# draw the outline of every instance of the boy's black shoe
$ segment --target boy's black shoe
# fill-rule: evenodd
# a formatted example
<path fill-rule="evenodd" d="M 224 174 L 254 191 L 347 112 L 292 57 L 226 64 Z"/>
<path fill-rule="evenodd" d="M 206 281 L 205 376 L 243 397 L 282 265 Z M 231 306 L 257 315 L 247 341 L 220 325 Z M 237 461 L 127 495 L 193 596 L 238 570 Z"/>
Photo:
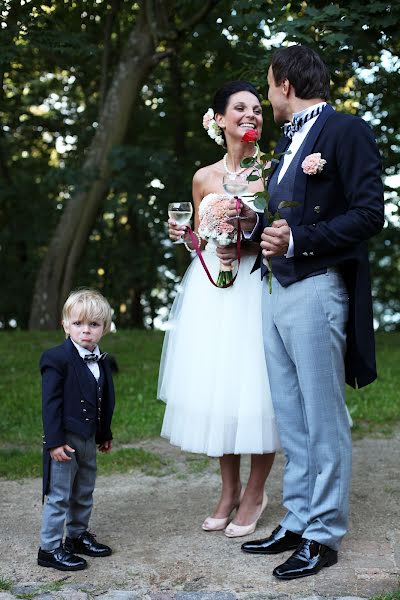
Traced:
<path fill-rule="evenodd" d="M 86 530 L 76 538 L 72 538 L 66 537 L 65 543 L 65 547 L 69 552 L 74 553 L 83 554 L 94 557 L 103 557 L 111 555 L 112 551 L 109 546 L 99 543 L 95 539 L 95 535 Z"/>
<path fill-rule="evenodd" d="M 61 545 L 57 549 L 50 551 L 46 551 L 39 548 L 38 555 L 38 566 L 49 567 L 64 571 L 74 571 L 86 569 L 87 565 L 86 560 L 78 556 L 76 556 Z"/>

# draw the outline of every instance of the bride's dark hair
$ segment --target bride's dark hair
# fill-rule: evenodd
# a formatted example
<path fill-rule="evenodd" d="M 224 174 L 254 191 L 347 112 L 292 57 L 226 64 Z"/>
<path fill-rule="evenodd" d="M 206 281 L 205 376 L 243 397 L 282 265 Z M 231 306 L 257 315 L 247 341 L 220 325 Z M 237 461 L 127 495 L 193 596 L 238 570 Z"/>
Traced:
<path fill-rule="evenodd" d="M 228 82 L 217 91 L 214 96 L 212 107 L 215 113 L 221 114 L 225 114 L 228 103 L 230 96 L 234 94 L 242 91 L 246 91 L 252 93 L 261 102 L 259 94 L 254 86 L 249 82 L 242 80 L 237 80 Z"/>
<path fill-rule="evenodd" d="M 235 80 L 225 83 L 215 94 L 213 100 L 212 107 L 215 113 L 224 115 L 229 101 L 230 96 L 239 92 L 246 91 L 254 95 L 259 101 L 261 104 L 261 99 L 257 90 L 250 82 L 242 80 Z M 226 141 L 223 130 L 220 130 L 224 140 L 224 146 Z"/>

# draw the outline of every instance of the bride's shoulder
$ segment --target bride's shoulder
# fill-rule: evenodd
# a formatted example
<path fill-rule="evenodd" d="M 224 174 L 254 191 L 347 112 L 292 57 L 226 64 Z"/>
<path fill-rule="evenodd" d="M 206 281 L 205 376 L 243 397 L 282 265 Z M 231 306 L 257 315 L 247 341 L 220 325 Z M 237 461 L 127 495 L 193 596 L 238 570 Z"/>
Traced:
<path fill-rule="evenodd" d="M 198 182 L 203 183 L 207 181 L 211 178 L 215 178 L 219 174 L 221 173 L 221 161 L 217 161 L 217 162 L 203 167 L 197 170 L 194 175 L 193 180 L 194 182 Z"/>

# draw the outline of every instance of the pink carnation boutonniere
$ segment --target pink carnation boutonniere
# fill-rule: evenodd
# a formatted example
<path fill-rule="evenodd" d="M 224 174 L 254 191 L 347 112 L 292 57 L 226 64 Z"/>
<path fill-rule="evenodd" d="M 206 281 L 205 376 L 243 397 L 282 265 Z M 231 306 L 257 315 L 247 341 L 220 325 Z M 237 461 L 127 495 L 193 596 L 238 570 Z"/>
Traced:
<path fill-rule="evenodd" d="M 322 172 L 323 168 L 327 161 L 321 158 L 321 153 L 314 153 L 307 156 L 304 160 L 301 165 L 303 172 L 307 175 L 315 175 Z"/>

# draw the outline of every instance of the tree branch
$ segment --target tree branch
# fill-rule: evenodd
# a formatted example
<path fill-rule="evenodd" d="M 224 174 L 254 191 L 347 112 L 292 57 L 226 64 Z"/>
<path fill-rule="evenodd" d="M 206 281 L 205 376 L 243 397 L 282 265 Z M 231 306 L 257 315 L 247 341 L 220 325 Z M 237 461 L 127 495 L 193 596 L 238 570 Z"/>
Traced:
<path fill-rule="evenodd" d="M 175 30 L 178 36 L 182 35 L 189 30 L 190 30 L 196 25 L 203 20 L 220 1 L 221 0 L 208 0 L 204 4 L 202 8 L 189 19 L 181 25 Z"/>
<path fill-rule="evenodd" d="M 152 65 L 155 65 L 167 58 L 169 58 L 175 54 L 175 51 L 172 47 L 171 49 L 161 52 L 154 54 L 152 58 Z"/>
<path fill-rule="evenodd" d="M 100 112 L 103 107 L 108 85 L 108 71 L 110 51 L 110 44 L 112 31 L 114 22 L 121 5 L 121 0 L 113 0 L 111 6 L 111 11 L 107 12 L 104 33 L 104 44 L 101 68 L 101 80 L 99 93 L 100 97 Z"/>

